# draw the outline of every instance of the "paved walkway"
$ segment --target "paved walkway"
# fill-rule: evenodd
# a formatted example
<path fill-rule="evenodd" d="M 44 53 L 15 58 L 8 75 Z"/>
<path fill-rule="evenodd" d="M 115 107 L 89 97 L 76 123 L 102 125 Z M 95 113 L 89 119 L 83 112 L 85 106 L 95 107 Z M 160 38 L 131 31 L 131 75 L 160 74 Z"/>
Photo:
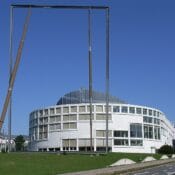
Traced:
<path fill-rule="evenodd" d="M 175 158 L 171 159 L 161 160 L 146 162 L 144 163 L 139 163 L 128 165 L 124 165 L 120 166 L 110 167 L 99 169 L 92 170 L 86 171 L 84 171 L 71 173 L 60 174 L 63 175 L 102 175 L 119 174 L 129 172 L 137 170 L 146 168 L 154 166 L 156 166 L 169 163 L 174 162 L 175 162 Z"/>

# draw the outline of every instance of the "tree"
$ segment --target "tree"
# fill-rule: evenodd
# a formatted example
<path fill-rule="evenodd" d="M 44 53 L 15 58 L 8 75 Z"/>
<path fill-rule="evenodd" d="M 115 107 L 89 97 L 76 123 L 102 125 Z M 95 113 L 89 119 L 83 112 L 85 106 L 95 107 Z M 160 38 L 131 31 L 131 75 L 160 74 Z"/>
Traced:
<path fill-rule="evenodd" d="M 158 153 L 163 154 L 173 154 L 174 152 L 173 147 L 169 145 L 163 145 L 158 151 Z"/>
<path fill-rule="evenodd" d="M 23 136 L 21 135 L 20 135 L 16 137 L 14 141 L 15 141 L 16 152 L 17 151 L 23 151 L 24 149 L 24 144 L 25 140 Z"/>

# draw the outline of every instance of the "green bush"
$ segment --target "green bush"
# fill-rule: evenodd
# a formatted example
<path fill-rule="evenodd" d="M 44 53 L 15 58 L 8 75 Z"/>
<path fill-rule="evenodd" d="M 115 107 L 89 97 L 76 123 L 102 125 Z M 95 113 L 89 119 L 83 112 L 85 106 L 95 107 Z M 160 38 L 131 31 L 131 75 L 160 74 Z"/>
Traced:
<path fill-rule="evenodd" d="M 15 141 L 14 139 L 15 143 L 16 151 L 24 151 L 24 146 L 25 140 L 23 136 L 22 135 L 18 135 L 15 139 Z"/>
<path fill-rule="evenodd" d="M 159 154 L 173 154 L 174 152 L 174 150 L 172 146 L 168 145 L 164 145 L 161 147 L 160 148 L 158 151 Z"/>

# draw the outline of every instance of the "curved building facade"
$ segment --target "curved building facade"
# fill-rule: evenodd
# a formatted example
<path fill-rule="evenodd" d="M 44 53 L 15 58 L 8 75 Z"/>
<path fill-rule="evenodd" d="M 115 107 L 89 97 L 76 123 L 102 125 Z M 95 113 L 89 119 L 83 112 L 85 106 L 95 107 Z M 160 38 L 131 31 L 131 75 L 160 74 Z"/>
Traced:
<path fill-rule="evenodd" d="M 63 96 L 57 103 L 57 105 L 48 107 L 43 109 L 37 109 L 30 113 L 29 120 L 29 138 L 30 136 L 29 149 L 32 151 L 90 151 L 90 109 L 88 97 L 89 95 L 87 90 L 76 91 L 71 92 Z M 166 117 L 164 113 L 157 109 L 144 106 L 134 105 L 129 104 L 115 97 L 109 96 L 109 122 L 108 141 L 109 149 L 113 152 L 127 152 L 150 153 L 155 153 L 158 148 L 165 144 L 172 145 L 174 130 L 173 126 Z M 94 151 L 105 151 L 106 143 L 106 109 L 105 96 L 103 93 L 93 92 L 92 115 L 92 143 Z"/>

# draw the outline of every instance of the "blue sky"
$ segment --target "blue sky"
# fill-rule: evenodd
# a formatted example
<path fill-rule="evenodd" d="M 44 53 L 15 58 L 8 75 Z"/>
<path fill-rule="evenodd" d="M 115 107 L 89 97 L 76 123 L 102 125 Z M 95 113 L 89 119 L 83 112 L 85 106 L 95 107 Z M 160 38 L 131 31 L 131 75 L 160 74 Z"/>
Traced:
<path fill-rule="evenodd" d="M 175 2 L 170 0 L 169 1 L 151 0 L 95 0 L 71 1 L 64 0 L 56 1 L 52 0 L 38 1 L 26 0 L 25 3 L 66 5 L 106 5 L 110 7 L 110 93 L 126 101 L 131 104 L 143 105 L 157 108 L 163 111 L 170 120 L 174 120 L 175 112 L 174 108 L 175 90 L 175 80 L 174 82 L 175 71 L 174 67 L 175 63 Z M 35 109 L 53 105 L 57 102 L 60 97 L 69 91 L 78 89 L 81 87 L 88 87 L 88 69 L 87 65 L 88 61 L 87 24 L 87 11 L 78 10 L 80 11 L 50 10 L 43 9 L 41 10 L 32 10 L 32 14 L 27 35 L 20 66 L 15 83 L 13 98 L 13 109 L 12 130 L 14 134 L 28 134 L 28 123 L 29 113 Z M 100 91 L 105 91 L 105 20 L 104 12 L 100 11 L 93 11 L 93 88 Z M 2 108 L 8 84 L 9 39 L 9 7 L 11 3 L 24 3 L 22 0 L 1 1 L 0 2 L 0 68 L 0 110 Z M 24 20 L 27 10 L 15 9 L 14 18 L 13 58 L 15 59 L 16 54 Z M 7 131 L 7 119 L 3 128 Z"/>

